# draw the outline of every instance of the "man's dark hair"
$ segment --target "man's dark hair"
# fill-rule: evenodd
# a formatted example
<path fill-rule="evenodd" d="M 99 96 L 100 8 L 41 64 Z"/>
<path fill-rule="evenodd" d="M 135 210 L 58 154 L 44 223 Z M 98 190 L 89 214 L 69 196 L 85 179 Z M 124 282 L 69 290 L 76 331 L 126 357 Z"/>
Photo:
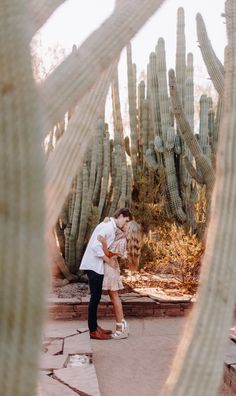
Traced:
<path fill-rule="evenodd" d="M 131 212 L 128 208 L 119 208 L 121 209 L 117 209 L 113 215 L 113 217 L 117 219 L 120 215 L 123 215 L 125 217 L 129 217 L 130 220 L 134 219 L 133 218 L 133 216 Z"/>

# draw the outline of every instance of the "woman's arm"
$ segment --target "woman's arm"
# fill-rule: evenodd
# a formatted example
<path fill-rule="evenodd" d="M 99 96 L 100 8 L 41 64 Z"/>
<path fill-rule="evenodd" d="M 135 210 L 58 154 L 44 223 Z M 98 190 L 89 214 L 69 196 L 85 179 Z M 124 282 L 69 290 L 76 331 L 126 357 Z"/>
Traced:
<path fill-rule="evenodd" d="M 117 254 L 115 253 L 110 252 L 107 245 L 106 238 L 101 235 L 98 235 L 97 237 L 98 241 L 102 243 L 102 245 L 105 255 L 110 258 L 110 257 L 117 256 Z"/>

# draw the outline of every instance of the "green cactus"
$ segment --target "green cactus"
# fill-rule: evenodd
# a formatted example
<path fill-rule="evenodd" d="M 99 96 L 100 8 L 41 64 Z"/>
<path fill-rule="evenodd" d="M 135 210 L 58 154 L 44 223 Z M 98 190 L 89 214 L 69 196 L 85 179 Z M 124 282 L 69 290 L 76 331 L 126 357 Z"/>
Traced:
<path fill-rule="evenodd" d="M 192 173 L 191 176 L 196 178 L 197 181 L 200 181 L 206 185 L 207 214 L 207 220 L 209 219 L 210 209 L 211 194 L 213 189 L 215 178 L 214 171 L 210 163 L 208 158 L 204 155 L 200 146 L 195 136 L 192 131 L 189 123 L 184 113 L 178 94 L 176 83 L 174 70 L 169 70 L 169 88 L 171 96 L 173 109 L 174 111 L 178 127 L 181 134 L 193 156 L 195 160 L 197 168 L 199 171 L 197 178 L 196 177 L 196 172 Z M 188 170 L 189 169 L 194 169 L 187 157 L 186 156 L 185 161 L 189 166 Z"/>
<path fill-rule="evenodd" d="M 88 216 L 88 208 L 89 204 L 87 199 L 89 186 L 88 173 L 87 165 L 85 162 L 83 165 L 83 175 L 82 190 L 82 194 L 81 213 L 79 227 L 78 238 L 76 244 L 76 258 L 77 266 L 79 266 L 80 261 L 82 257 L 84 246 L 84 241 L 86 233 L 87 228 Z"/>
<path fill-rule="evenodd" d="M 97 160 L 96 175 L 96 179 L 95 186 L 94 188 L 92 202 L 93 200 L 93 205 L 96 206 L 99 204 L 99 200 L 101 184 L 103 165 L 103 141 L 104 131 L 105 127 L 104 120 L 100 118 L 98 121 L 97 126 Z"/>
<path fill-rule="evenodd" d="M 208 119 L 209 103 L 208 99 L 206 95 L 201 95 L 200 100 L 200 114 L 199 135 L 199 142 L 204 154 L 208 156 L 209 159 L 210 157 L 210 151 L 209 138 Z"/>
<path fill-rule="evenodd" d="M 176 56 L 176 79 L 177 87 L 179 94 L 180 100 L 183 107 L 185 106 L 185 100 L 186 78 L 186 55 L 185 32 L 185 22 L 184 9 L 180 6 L 177 11 L 177 33 Z"/>
<path fill-rule="evenodd" d="M 142 140 L 141 139 L 142 144 L 142 148 L 143 156 L 145 155 L 146 151 L 148 148 L 148 137 L 149 133 L 148 126 L 148 107 L 149 109 L 148 101 L 149 100 L 145 99 L 142 104 L 142 132 L 141 136 Z"/>
<path fill-rule="evenodd" d="M 198 13 L 196 17 L 197 27 L 197 34 L 200 47 L 203 59 L 207 68 L 209 75 L 217 92 L 221 96 L 223 95 L 224 83 L 224 68 L 220 61 L 216 55 L 213 49 L 210 41 L 208 37 L 204 21 L 200 13 Z"/>
<path fill-rule="evenodd" d="M 137 164 L 138 142 L 137 128 L 136 105 L 136 87 L 135 83 L 136 81 L 136 77 L 134 74 L 134 68 L 132 62 L 132 55 L 131 44 L 129 43 L 126 48 L 127 48 L 127 62 L 128 84 L 128 93 L 129 111 L 130 127 L 131 149 L 131 156 L 133 175 L 134 183 L 134 187 L 137 188 L 138 179 L 137 178 Z"/>
<path fill-rule="evenodd" d="M 117 208 L 121 193 L 122 172 L 122 150 L 121 146 L 117 144 L 116 146 L 115 144 L 114 157 L 114 170 L 115 174 L 113 190 L 113 196 L 111 205 L 109 213 L 110 216 L 115 212 L 116 208 Z"/>
<path fill-rule="evenodd" d="M 170 207 L 173 213 L 181 223 L 186 220 L 186 216 L 182 208 L 182 202 L 179 193 L 178 183 L 175 165 L 174 150 L 175 136 L 176 134 L 174 129 L 171 125 L 171 120 L 167 87 L 166 71 L 165 52 L 165 47 L 164 40 L 160 38 L 156 47 L 157 59 L 157 64 L 158 90 L 161 124 L 161 130 L 162 142 L 159 141 L 161 137 L 157 136 L 154 141 L 157 151 L 160 152 L 160 147 L 163 151 L 164 165 L 169 200 L 170 198 Z"/>
<path fill-rule="evenodd" d="M 104 143 L 103 152 L 104 154 L 103 167 L 102 182 L 100 194 L 100 198 L 98 208 L 99 219 L 100 221 L 103 212 L 107 194 L 108 188 L 109 179 L 110 163 L 110 149 L 109 134 L 110 133 L 106 132 L 104 138 Z"/>

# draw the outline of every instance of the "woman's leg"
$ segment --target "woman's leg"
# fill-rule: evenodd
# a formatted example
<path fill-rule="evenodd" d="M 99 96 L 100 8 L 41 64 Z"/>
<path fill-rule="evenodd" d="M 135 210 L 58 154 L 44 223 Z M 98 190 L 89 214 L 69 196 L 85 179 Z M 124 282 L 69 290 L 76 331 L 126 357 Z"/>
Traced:
<path fill-rule="evenodd" d="M 124 318 L 123 311 L 122 303 L 118 293 L 118 291 L 114 291 L 110 290 L 108 291 L 112 304 L 113 304 L 116 321 L 116 330 L 113 334 L 112 337 L 116 339 L 118 339 L 127 338 L 129 333 L 128 325 Z"/>
<path fill-rule="evenodd" d="M 114 291 L 110 290 L 108 292 L 109 295 L 114 308 L 114 312 L 116 320 L 116 322 L 120 323 L 124 318 L 123 311 L 122 303 L 119 296 L 118 291 Z"/>

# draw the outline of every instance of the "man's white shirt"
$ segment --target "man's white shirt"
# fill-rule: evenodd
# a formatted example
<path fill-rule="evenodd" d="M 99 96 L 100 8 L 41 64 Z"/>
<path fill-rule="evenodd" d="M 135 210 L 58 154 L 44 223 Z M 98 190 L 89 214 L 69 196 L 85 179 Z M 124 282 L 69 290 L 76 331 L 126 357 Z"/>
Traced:
<path fill-rule="evenodd" d="M 101 242 L 99 242 L 97 238 L 99 234 L 106 238 L 108 249 L 115 238 L 115 232 L 117 227 L 114 218 L 110 218 L 110 221 L 106 223 L 103 222 L 97 225 L 92 234 L 89 241 L 82 259 L 80 267 L 81 270 L 91 270 L 99 274 L 104 274 L 104 262 L 102 258 L 105 254 L 103 250 Z"/>

